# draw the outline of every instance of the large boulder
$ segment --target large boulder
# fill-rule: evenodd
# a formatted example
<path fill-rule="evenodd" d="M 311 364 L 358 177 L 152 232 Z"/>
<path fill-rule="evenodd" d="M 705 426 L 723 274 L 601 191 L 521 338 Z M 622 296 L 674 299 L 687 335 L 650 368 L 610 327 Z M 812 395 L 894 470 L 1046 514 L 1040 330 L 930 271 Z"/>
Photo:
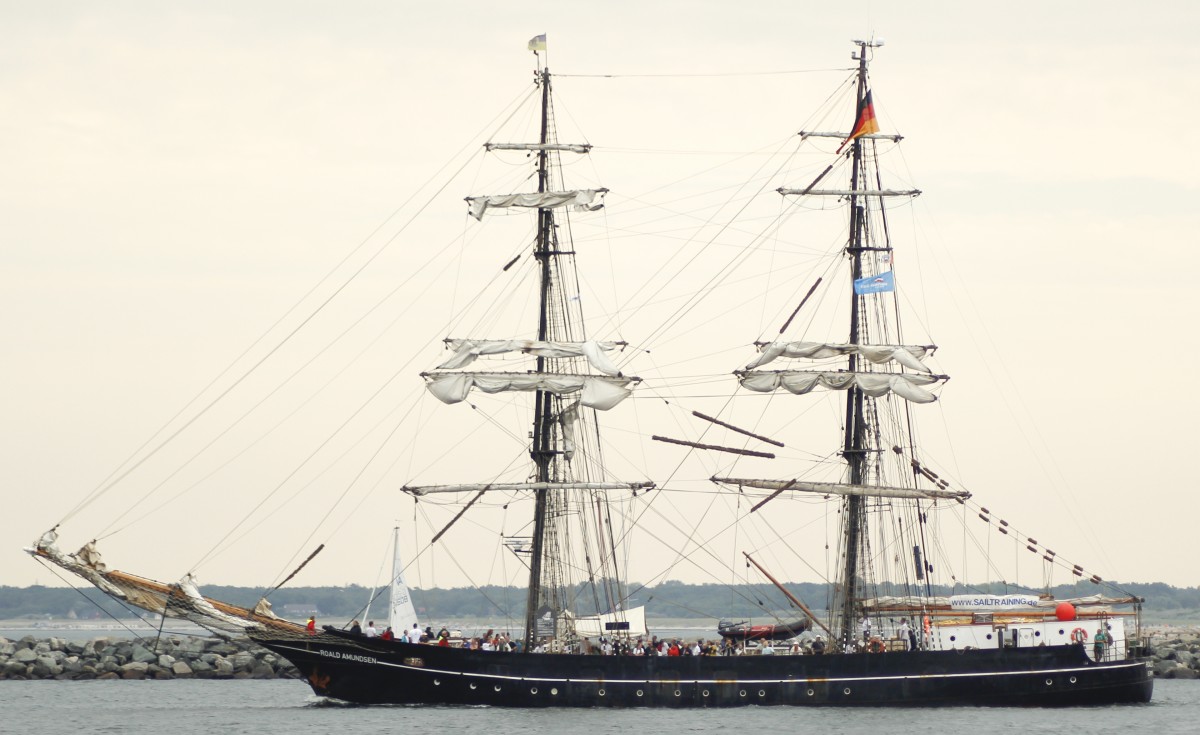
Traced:
<path fill-rule="evenodd" d="M 130 662 L 119 667 L 120 675 L 121 679 L 144 679 L 149 667 L 148 663 L 142 662 Z"/>
<path fill-rule="evenodd" d="M 23 665 L 33 663 L 39 656 L 38 652 L 31 648 L 21 648 L 14 653 L 10 658 L 11 661 L 19 663 Z"/>
<path fill-rule="evenodd" d="M 132 646 L 130 658 L 132 662 L 151 664 L 156 663 L 158 659 L 158 655 L 151 651 L 140 643 L 137 643 Z"/>
<path fill-rule="evenodd" d="M 0 656 L 11 656 L 18 649 L 15 643 L 6 639 L 0 639 Z"/>
<path fill-rule="evenodd" d="M 218 678 L 229 678 L 235 675 L 235 670 L 233 664 L 227 659 L 221 658 L 216 663 L 214 667 L 215 671 L 215 676 Z"/>
<path fill-rule="evenodd" d="M 269 664 L 260 661 L 251 669 L 251 677 L 255 679 L 270 679 L 275 678 L 275 672 Z"/>
<path fill-rule="evenodd" d="M 1165 674 L 1163 678 L 1176 679 L 1195 679 L 1200 678 L 1200 673 L 1192 669 L 1183 666 L 1179 666 L 1172 669 Z"/>
<path fill-rule="evenodd" d="M 182 661 L 177 661 L 172 664 L 171 669 L 175 677 L 180 678 L 188 678 L 194 676 L 192 668 L 186 663 Z"/>
<path fill-rule="evenodd" d="M 28 668 L 26 664 L 13 660 L 12 659 L 0 666 L 0 674 L 7 678 L 22 677 L 26 675 Z"/>

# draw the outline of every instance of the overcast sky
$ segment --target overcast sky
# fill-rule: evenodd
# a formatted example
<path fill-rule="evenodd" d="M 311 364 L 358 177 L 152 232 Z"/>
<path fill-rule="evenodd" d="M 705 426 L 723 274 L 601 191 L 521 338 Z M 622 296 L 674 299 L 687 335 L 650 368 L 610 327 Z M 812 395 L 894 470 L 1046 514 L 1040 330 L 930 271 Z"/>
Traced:
<path fill-rule="evenodd" d="M 4 548 L 0 548 L 0 585 L 61 584 L 19 549 L 56 523 L 343 260 L 362 265 L 361 242 L 382 243 L 418 205 L 409 198 L 531 86 L 530 36 L 547 32 L 562 125 L 597 145 L 582 177 L 611 188 L 609 218 L 643 205 L 664 185 L 722 157 L 771 145 L 795 132 L 846 76 L 852 38 L 883 37 L 872 71 L 880 128 L 905 134 L 901 182 L 920 188 L 921 233 L 947 264 L 922 270 L 943 368 L 954 376 L 934 414 L 956 453 L 948 463 L 982 503 L 1106 579 L 1200 585 L 1193 557 L 1197 481 L 1188 467 L 1200 400 L 1191 388 L 1198 309 L 1190 257 L 1200 228 L 1194 177 L 1199 158 L 1187 135 L 1196 116 L 1200 62 L 1192 37 L 1200 12 L 1193 2 L 830 3 L 626 2 L 601 3 L 223 2 L 0 2 L 0 189 L 3 416 L 0 432 Z M 239 480 L 163 508 L 151 537 L 122 532 L 103 545 L 115 566 L 169 581 L 193 567 L 239 515 L 295 463 L 282 444 L 273 456 L 241 466 Z M 411 298 L 465 301 L 471 267 L 457 284 L 444 271 L 415 273 L 434 249 L 470 231 L 460 199 L 492 181 L 468 178 L 449 191 L 452 231 L 412 228 L 360 277 L 370 288 L 330 308 L 347 323 L 406 277 Z M 302 584 L 372 583 L 392 521 L 396 482 L 370 494 Z M 275 577 L 312 525 L 298 513 L 318 502 L 306 498 L 277 508 L 246 543 L 287 545 L 289 553 L 216 557 L 200 566 L 208 583 L 257 585 Z M 403 369 L 406 391 L 420 394 L 419 371 L 434 366 L 444 310 L 427 319 L 380 310 L 394 357 L 377 375 Z M 325 395 L 298 416 L 328 428 L 379 383 L 365 383 L 344 394 Z M 110 510 L 64 523 L 64 546 L 71 548 L 126 521 Z M 154 487 L 150 481 L 130 487 L 121 509 Z M 340 335 L 332 316 L 312 345 Z M 423 583 L 463 584 L 449 569 Z M 747 355 L 731 351 L 719 372 L 734 369 Z M 763 327 L 757 321 L 736 338 L 746 345 Z M 178 462 L 204 445 L 199 438 L 170 459 Z M 479 481 L 487 478 L 420 476 L 421 481 Z M 337 378 L 334 362 L 311 385 Z M 428 465 L 408 459 L 412 475 L 424 475 Z"/>

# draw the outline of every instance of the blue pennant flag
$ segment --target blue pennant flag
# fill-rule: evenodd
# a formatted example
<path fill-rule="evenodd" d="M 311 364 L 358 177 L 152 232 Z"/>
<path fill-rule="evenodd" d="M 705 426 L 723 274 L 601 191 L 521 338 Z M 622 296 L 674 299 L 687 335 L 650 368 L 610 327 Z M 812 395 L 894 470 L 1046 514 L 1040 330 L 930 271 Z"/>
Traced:
<path fill-rule="evenodd" d="M 887 271 L 877 275 L 864 277 L 854 281 L 854 291 L 856 295 L 862 295 L 886 292 L 891 292 L 895 290 L 894 275 L 892 271 Z"/>

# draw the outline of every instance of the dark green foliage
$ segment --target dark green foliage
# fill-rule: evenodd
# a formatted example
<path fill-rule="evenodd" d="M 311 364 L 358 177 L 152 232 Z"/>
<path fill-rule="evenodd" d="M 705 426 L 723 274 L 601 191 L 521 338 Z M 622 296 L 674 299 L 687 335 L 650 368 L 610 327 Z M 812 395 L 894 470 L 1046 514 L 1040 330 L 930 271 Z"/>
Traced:
<path fill-rule="evenodd" d="M 771 585 L 751 585 L 732 589 L 722 585 L 667 582 L 650 589 L 630 584 L 630 606 L 645 604 L 650 617 L 713 619 L 765 619 L 800 615 L 780 592 Z M 526 594 L 522 587 L 494 587 L 412 590 L 421 622 L 467 618 L 496 620 L 497 625 L 521 626 Z M 83 619 L 135 616 L 125 607 L 94 589 L 37 587 L 0 587 L 0 619 L 77 617 Z M 334 624 L 366 616 L 364 609 L 373 592 L 365 587 L 354 585 L 342 587 L 299 587 L 279 589 L 269 597 L 278 615 L 301 621 L 314 609 L 322 621 Z M 1161 583 L 1125 583 L 1118 586 L 1126 593 L 1146 598 L 1147 614 L 1200 610 L 1200 587 L 1180 588 Z M 262 594 L 260 589 L 210 585 L 202 589 L 207 596 L 240 606 L 253 607 Z M 815 610 L 825 609 L 829 602 L 827 585 L 810 583 L 787 584 L 789 591 Z M 981 587 L 933 587 L 933 594 L 1036 592 L 1042 591 L 995 582 Z M 1055 586 L 1051 591 L 1057 598 L 1114 593 L 1085 581 L 1074 585 Z M 374 594 L 370 617 L 386 618 L 386 591 Z M 903 589 L 879 587 L 872 594 L 911 594 Z M 580 615 L 596 611 L 580 608 Z M 591 599 L 583 594 L 578 599 Z"/>

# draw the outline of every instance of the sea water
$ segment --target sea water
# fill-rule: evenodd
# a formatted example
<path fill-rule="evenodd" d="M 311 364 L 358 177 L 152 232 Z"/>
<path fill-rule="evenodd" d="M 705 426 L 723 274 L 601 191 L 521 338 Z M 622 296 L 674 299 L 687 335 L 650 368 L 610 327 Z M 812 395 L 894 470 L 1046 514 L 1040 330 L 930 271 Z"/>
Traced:
<path fill-rule="evenodd" d="M 535 732 L 598 735 L 606 733 L 752 733 L 756 735 L 812 733 L 823 735 L 886 735 L 910 733 L 1011 733 L 1059 735 L 1151 734 L 1200 733 L 1200 681 L 1156 681 L 1154 701 L 1150 704 L 1054 709 L 964 707 L 901 709 L 750 707 L 723 710 L 575 709 L 514 710 L 486 707 L 351 706 L 317 698 L 303 682 L 288 680 L 205 680 L 109 681 L 0 681 L 0 733 L 48 735 L 110 733 L 293 735 L 372 733 L 470 733 L 474 735 L 528 735 Z"/>

